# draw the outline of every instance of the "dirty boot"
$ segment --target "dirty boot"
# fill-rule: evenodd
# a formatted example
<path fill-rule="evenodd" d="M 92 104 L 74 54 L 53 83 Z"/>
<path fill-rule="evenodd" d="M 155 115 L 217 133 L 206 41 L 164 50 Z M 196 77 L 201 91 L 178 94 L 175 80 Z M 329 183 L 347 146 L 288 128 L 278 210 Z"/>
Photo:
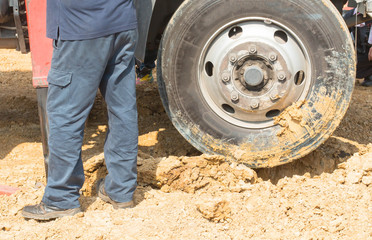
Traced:
<path fill-rule="evenodd" d="M 25 206 L 22 211 L 22 216 L 27 219 L 44 220 L 49 220 L 59 218 L 66 216 L 72 216 L 82 211 L 81 210 L 80 208 L 68 209 L 62 209 L 55 207 L 51 206 L 47 206 L 45 203 L 41 202 L 40 204 L 34 205 Z"/>
<path fill-rule="evenodd" d="M 117 202 L 113 200 L 109 197 L 105 191 L 104 186 L 104 179 L 100 179 L 97 184 L 97 186 L 98 196 L 104 201 L 108 203 L 112 204 L 114 209 L 121 209 L 130 208 L 134 207 L 134 203 L 133 201 L 125 202 Z"/>

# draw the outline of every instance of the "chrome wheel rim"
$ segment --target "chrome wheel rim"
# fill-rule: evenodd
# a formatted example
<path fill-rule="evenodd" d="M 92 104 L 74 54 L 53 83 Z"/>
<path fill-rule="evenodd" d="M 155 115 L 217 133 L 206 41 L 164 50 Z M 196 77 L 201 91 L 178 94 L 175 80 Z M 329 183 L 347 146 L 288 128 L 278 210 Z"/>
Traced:
<path fill-rule="evenodd" d="M 275 126 L 274 117 L 279 115 L 285 109 L 294 103 L 306 99 L 311 87 L 311 63 L 308 52 L 302 40 L 292 31 L 284 25 L 271 19 L 255 17 L 238 19 L 225 25 L 216 31 L 209 39 L 203 49 L 199 60 L 198 79 L 201 92 L 204 99 L 212 110 L 221 118 L 230 123 L 240 127 L 249 128 L 265 128 Z"/>

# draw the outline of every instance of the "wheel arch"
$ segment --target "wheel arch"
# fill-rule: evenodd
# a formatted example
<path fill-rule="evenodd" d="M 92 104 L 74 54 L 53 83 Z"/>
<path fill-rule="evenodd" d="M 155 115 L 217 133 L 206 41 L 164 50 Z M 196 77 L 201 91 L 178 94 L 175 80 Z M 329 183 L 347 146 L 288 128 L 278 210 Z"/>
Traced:
<path fill-rule="evenodd" d="M 178 8 L 184 0 L 136 0 L 135 3 L 137 11 L 139 38 L 137 45 L 136 54 L 136 58 L 143 61 L 145 57 L 145 53 L 148 51 L 157 52 L 159 47 L 163 32 L 167 26 L 169 21 Z"/>
<path fill-rule="evenodd" d="M 162 35 L 170 20 L 173 15 L 184 1 L 185 0 L 156 0 L 152 12 L 151 20 L 148 28 L 147 37 L 145 46 L 144 46 L 146 50 L 155 51 L 159 48 L 160 43 Z M 346 0 L 330 0 L 336 7 L 341 14 L 343 5 L 348 1 Z"/>

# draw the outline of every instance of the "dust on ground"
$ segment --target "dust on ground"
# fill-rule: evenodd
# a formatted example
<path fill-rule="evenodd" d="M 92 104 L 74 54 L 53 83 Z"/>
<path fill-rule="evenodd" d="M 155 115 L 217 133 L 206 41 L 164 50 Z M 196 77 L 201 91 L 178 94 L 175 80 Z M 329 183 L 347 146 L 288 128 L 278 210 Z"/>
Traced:
<path fill-rule="evenodd" d="M 138 161 L 139 185 L 135 195 L 136 206 L 132 209 L 114 210 L 111 206 L 96 198 L 95 182 L 107 173 L 104 165 L 103 146 L 106 130 L 106 111 L 102 98 L 98 97 L 88 121 L 84 139 L 83 156 L 86 178 L 82 193 L 81 201 L 84 212 L 75 216 L 44 222 L 23 219 L 20 212 L 24 205 L 38 203 L 41 199 L 45 182 L 37 107 L 36 92 L 32 87 L 30 55 L 22 55 L 12 50 L 0 50 L 0 184 L 20 188 L 11 196 L 0 196 L 0 239 L 224 239 L 372 239 L 372 89 L 362 87 L 357 84 L 350 108 L 340 126 L 329 140 L 314 152 L 299 160 L 283 166 L 253 171 L 243 165 L 227 163 L 217 156 L 203 155 L 184 140 L 171 124 L 162 107 L 156 84 L 143 85 L 137 87 L 140 134 L 139 139 L 140 149 Z"/>

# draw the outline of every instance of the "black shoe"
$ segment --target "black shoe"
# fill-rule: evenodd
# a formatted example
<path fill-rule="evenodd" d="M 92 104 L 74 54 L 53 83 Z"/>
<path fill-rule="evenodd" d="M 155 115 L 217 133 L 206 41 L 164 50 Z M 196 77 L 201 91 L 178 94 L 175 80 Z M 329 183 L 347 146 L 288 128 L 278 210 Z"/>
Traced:
<path fill-rule="evenodd" d="M 360 84 L 363 86 L 367 87 L 371 87 L 372 85 L 372 75 L 370 76 L 369 76 L 365 78 L 364 77 L 364 81 Z"/>
<path fill-rule="evenodd" d="M 360 85 L 367 87 L 371 87 L 372 85 L 372 80 L 364 80 L 364 82 Z"/>
<path fill-rule="evenodd" d="M 82 211 L 81 210 L 80 208 L 68 209 L 61 209 L 56 207 L 48 206 L 45 203 L 41 202 L 40 204 L 34 205 L 25 206 L 22 211 L 22 213 L 23 217 L 28 219 L 43 220 L 49 220 L 66 216 L 72 216 Z"/>
<path fill-rule="evenodd" d="M 100 179 L 97 183 L 97 188 L 98 196 L 104 201 L 113 205 L 114 209 L 121 209 L 130 208 L 134 207 L 134 203 L 133 201 L 125 202 L 117 202 L 113 200 L 109 197 L 105 191 L 104 186 L 104 179 Z"/>

